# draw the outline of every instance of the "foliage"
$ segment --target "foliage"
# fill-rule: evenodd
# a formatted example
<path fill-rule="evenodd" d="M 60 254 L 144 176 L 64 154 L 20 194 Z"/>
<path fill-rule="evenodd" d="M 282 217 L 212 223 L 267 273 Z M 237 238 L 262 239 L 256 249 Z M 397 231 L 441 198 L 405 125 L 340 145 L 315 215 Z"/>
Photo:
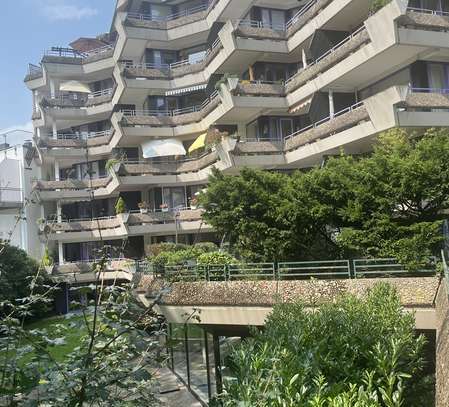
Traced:
<path fill-rule="evenodd" d="M 53 266 L 54 262 L 53 258 L 50 253 L 48 247 L 46 247 L 44 251 L 44 254 L 41 262 L 44 267 L 49 267 Z"/>
<path fill-rule="evenodd" d="M 126 213 L 127 210 L 125 201 L 124 200 L 122 197 L 119 197 L 115 205 L 115 212 L 118 216 L 118 214 Z"/>
<path fill-rule="evenodd" d="M 157 267 L 161 267 L 167 265 L 180 265 L 185 264 L 191 261 L 196 262 L 201 256 L 218 249 L 214 243 L 199 243 L 194 246 L 169 244 L 165 243 L 160 245 L 157 249 L 158 254 L 156 256 L 152 256 L 148 259 Z"/>
<path fill-rule="evenodd" d="M 197 259 L 197 263 L 200 265 L 221 265 L 236 264 L 238 261 L 231 255 L 225 252 L 221 252 L 215 251 L 217 252 L 202 253 Z"/>
<path fill-rule="evenodd" d="M 81 317 L 74 317 L 69 324 L 53 324 L 51 330 L 40 327 L 25 328 L 21 317 L 28 314 L 30 305 L 36 300 L 33 288 L 37 285 L 35 278 L 32 286 L 28 287 L 30 294 L 23 301 L 21 306 L 10 306 L 11 312 L 0 321 L 0 397 L 0 403 L 4 401 L 8 405 L 44 405 L 54 406 L 65 405 L 72 406 L 95 405 L 99 406 L 148 405 L 155 405 L 152 376 L 148 366 L 154 367 L 161 361 L 159 339 L 161 332 L 161 323 L 152 310 L 159 297 L 147 308 L 143 308 L 135 297 L 131 286 L 113 286 L 104 287 L 98 278 L 91 286 L 71 289 L 79 293 L 89 294 L 92 299 L 88 304 L 77 303 L 73 305 L 79 308 Z M 75 329 L 81 334 L 75 348 L 67 354 L 57 358 L 53 348 L 66 345 L 69 330 Z M 104 271 L 107 260 L 105 253 L 94 267 L 99 276 Z M 27 360 L 26 367 L 22 363 Z"/>
<path fill-rule="evenodd" d="M 13 303 L 29 295 L 29 290 L 28 286 L 32 279 L 36 275 L 38 268 L 38 264 L 22 250 L 5 242 L 0 241 L 0 246 L 3 248 L 0 256 L 0 318 L 2 316 L 7 303 Z M 45 311 L 40 304 L 35 303 L 28 317 L 35 316 Z M 42 275 L 38 278 L 40 283 L 44 283 L 44 278 Z"/>
<path fill-rule="evenodd" d="M 365 407 L 431 406 L 429 392 L 431 383 L 423 374 L 424 361 L 421 355 L 425 344 L 424 336 L 417 337 L 414 332 L 414 315 L 403 313 L 399 296 L 391 286 L 381 283 L 372 288 L 364 300 L 353 296 L 343 296 L 334 303 L 326 303 L 317 307 L 316 312 L 310 312 L 303 303 L 276 305 L 263 330 L 255 333 L 255 338 L 245 340 L 233 349 L 227 361 L 228 366 L 235 379 L 224 382 L 224 391 L 221 397 L 224 406 L 279 407 L 309 406 L 336 407 L 356 406 Z"/>
<path fill-rule="evenodd" d="M 395 257 L 413 269 L 419 267 L 429 256 L 437 252 L 441 239 L 440 229 L 445 210 L 449 209 L 449 132 L 444 129 L 438 130 L 430 129 L 420 138 L 397 129 L 383 134 L 371 155 L 358 157 L 343 155 L 329 159 L 325 166 L 289 175 L 249 169 L 244 169 L 239 176 L 225 176 L 217 170 L 212 174 L 208 190 L 200 195 L 200 201 L 206 211 L 203 218 L 226 238 L 241 257 L 256 261 L 309 260 L 355 256 L 380 257 Z"/>
<path fill-rule="evenodd" d="M 122 161 L 116 158 L 110 158 L 112 159 L 108 159 L 105 165 L 105 169 L 109 172 L 113 170 L 114 166 L 120 163 Z"/>
<path fill-rule="evenodd" d="M 372 14 L 376 13 L 378 11 L 385 6 L 391 2 L 391 0 L 371 0 L 370 3 L 369 13 Z"/>

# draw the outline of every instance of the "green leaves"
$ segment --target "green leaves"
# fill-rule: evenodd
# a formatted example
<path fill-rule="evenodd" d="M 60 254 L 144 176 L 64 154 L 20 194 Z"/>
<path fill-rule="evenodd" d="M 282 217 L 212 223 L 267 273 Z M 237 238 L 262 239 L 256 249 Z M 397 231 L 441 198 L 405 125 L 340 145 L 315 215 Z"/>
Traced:
<path fill-rule="evenodd" d="M 312 312 L 302 304 L 282 304 L 275 306 L 263 331 L 254 333 L 255 338 L 245 340 L 232 351 L 227 367 L 237 379 L 225 383 L 225 391 L 221 397 L 224 406 L 247 405 L 259 407 L 294 407 L 298 406 L 317 407 L 421 407 L 425 398 L 431 399 L 431 386 L 426 387 L 426 378 L 423 372 L 423 360 L 421 356 L 425 342 L 424 337 L 416 337 L 414 333 L 414 315 L 403 313 L 398 295 L 393 287 L 382 283 L 375 286 L 363 300 L 352 296 L 343 296 L 334 303 L 324 304 Z M 417 396 L 415 388 L 421 388 L 421 395 Z"/>
<path fill-rule="evenodd" d="M 244 169 L 239 176 L 225 176 L 216 170 L 211 177 L 208 190 L 199 198 L 206 210 L 204 219 L 229 240 L 236 254 L 246 259 L 256 261 L 284 261 L 317 260 L 353 257 L 396 257 L 413 271 L 427 261 L 428 257 L 437 252 L 442 238 L 440 231 L 442 222 L 449 207 L 449 134 L 448 129 L 430 130 L 420 137 L 395 129 L 381 135 L 373 153 L 368 156 L 352 157 L 343 154 L 329 159 L 325 166 L 289 175 L 249 169 Z"/>

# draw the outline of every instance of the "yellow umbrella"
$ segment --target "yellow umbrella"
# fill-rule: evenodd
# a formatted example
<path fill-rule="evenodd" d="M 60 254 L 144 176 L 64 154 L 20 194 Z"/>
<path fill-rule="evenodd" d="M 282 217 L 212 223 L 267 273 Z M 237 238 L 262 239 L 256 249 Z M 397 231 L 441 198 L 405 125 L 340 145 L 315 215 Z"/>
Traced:
<path fill-rule="evenodd" d="M 205 144 L 207 133 L 204 133 L 197 137 L 197 138 L 189 148 L 188 151 L 190 153 L 205 146 Z"/>

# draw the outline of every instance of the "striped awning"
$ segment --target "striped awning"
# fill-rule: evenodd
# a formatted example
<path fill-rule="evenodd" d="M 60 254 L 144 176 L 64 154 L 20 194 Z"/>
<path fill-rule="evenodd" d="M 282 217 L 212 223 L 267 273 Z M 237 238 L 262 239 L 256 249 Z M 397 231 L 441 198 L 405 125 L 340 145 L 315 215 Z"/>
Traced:
<path fill-rule="evenodd" d="M 309 112 L 313 98 L 313 96 L 293 106 L 289 111 L 290 114 L 306 114 Z"/>
<path fill-rule="evenodd" d="M 191 153 L 194 151 L 204 147 L 205 145 L 207 133 L 204 133 L 197 137 L 197 138 L 190 147 L 189 146 L 188 152 Z"/>
<path fill-rule="evenodd" d="M 208 84 L 201 84 L 203 85 L 199 85 L 183 88 L 166 91 L 165 96 L 171 96 L 184 94 L 200 90 L 202 90 L 206 89 L 207 85 Z"/>

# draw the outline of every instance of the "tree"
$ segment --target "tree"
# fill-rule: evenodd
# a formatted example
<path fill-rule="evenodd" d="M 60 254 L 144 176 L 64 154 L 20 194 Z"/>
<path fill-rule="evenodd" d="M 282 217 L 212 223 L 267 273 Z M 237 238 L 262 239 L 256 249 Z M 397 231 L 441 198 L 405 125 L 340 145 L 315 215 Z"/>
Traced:
<path fill-rule="evenodd" d="M 449 138 L 449 131 L 442 129 L 438 130 L 430 129 L 421 137 L 409 135 L 404 130 L 394 129 L 381 135 L 370 156 L 357 159 L 353 157 L 343 155 L 337 158 L 331 158 L 324 168 L 311 171 L 308 175 L 308 189 L 310 193 L 319 204 L 319 210 L 327 220 L 328 224 L 340 231 L 337 242 L 342 249 L 349 250 L 368 256 L 395 257 L 413 268 L 421 264 L 431 255 L 437 253 L 442 237 L 441 230 L 442 220 L 446 217 L 445 212 L 449 207 Z"/>
<path fill-rule="evenodd" d="M 410 135 L 398 128 L 380 136 L 372 154 L 358 157 L 343 154 L 329 159 L 325 166 L 287 175 L 258 170 L 244 169 L 239 176 L 224 176 L 216 170 L 211 177 L 208 189 L 200 198 L 206 211 L 204 219 L 226 237 L 241 256 L 260 261 L 293 260 L 316 260 L 354 256 L 368 256 L 395 257 L 412 268 L 417 268 L 438 250 L 441 239 L 440 228 L 449 204 L 449 132 L 444 129 L 427 131 L 421 136 Z"/>
<path fill-rule="evenodd" d="M 279 407 L 310 406 L 332 407 L 345 406 L 375 407 L 432 406 L 432 382 L 423 373 L 424 360 L 422 356 L 425 338 L 414 334 L 414 315 L 403 312 L 398 294 L 391 286 L 381 283 L 370 290 L 364 300 L 351 295 L 342 296 L 334 303 L 319 305 L 313 313 L 302 303 L 276 305 L 268 318 L 264 329 L 234 348 L 226 361 L 234 380 L 224 381 L 224 391 L 220 398 L 224 406 Z"/>
<path fill-rule="evenodd" d="M 51 406 L 67 405 L 81 407 L 87 404 L 100 406 L 147 405 L 155 403 L 153 378 L 149 368 L 158 366 L 163 359 L 159 340 L 163 327 L 153 308 L 164 292 L 164 287 L 151 305 L 144 308 L 135 297 L 133 286 L 105 285 L 101 277 L 106 271 L 109 250 L 105 246 L 100 253 L 100 260 L 92 267 L 97 279 L 89 286 L 71 288 L 72 290 L 90 294 L 92 299 L 88 304 L 71 303 L 80 310 L 82 318 L 72 319 L 81 334 L 78 346 L 60 361 L 52 355 L 51 348 L 65 344 L 65 325 L 58 326 L 52 334 L 43 329 L 27 329 L 24 322 L 34 304 L 47 301 L 57 286 L 56 282 L 39 288 L 39 276 L 42 271 L 42 263 L 29 284 L 23 284 L 27 289 L 26 296 L 16 301 L 8 301 L 0 303 L 2 314 L 0 321 L 0 404 L 9 406 L 45 404 Z M 24 365 L 24 358 L 31 353 L 32 358 Z"/>

